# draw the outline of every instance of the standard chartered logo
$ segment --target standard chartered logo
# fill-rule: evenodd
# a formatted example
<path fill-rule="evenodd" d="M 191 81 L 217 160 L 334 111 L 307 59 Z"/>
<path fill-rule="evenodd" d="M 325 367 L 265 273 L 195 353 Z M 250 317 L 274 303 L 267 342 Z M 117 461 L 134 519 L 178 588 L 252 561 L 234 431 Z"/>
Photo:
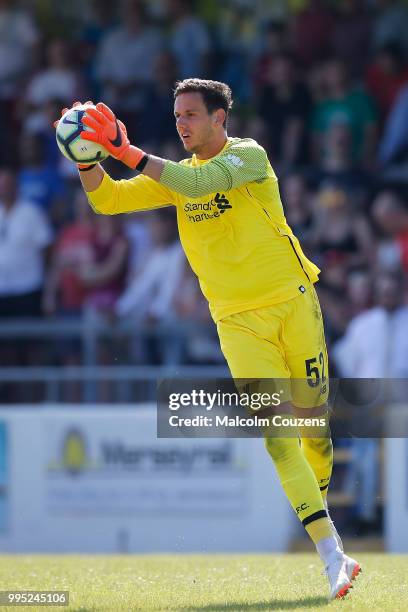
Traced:
<path fill-rule="evenodd" d="M 233 207 L 225 195 L 226 194 L 216 193 L 213 199 L 206 202 L 195 202 L 193 203 L 189 202 L 185 204 L 184 209 L 190 222 L 194 223 L 212 219 L 219 218 L 224 212 Z"/>

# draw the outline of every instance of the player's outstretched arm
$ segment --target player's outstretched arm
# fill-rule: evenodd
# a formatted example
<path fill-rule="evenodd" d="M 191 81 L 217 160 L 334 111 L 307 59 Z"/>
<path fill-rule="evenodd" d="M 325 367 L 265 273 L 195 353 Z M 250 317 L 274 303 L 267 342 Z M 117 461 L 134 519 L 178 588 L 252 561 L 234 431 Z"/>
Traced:
<path fill-rule="evenodd" d="M 89 202 L 96 212 L 104 214 L 115 214 L 132 212 L 140 210 L 148 210 L 174 204 L 176 194 L 167 187 L 152 180 L 141 174 L 133 178 L 125 180 L 113 180 L 100 164 L 89 163 L 91 164 L 77 164 L 82 185 L 87 194 Z M 110 124 L 103 127 L 107 138 L 105 148 L 114 156 L 123 161 L 128 161 L 131 157 L 130 167 L 135 168 L 140 172 L 145 164 L 138 165 L 133 151 L 129 151 L 130 144 L 127 135 L 126 128 L 123 123 L 115 118 L 112 112 L 105 105 L 99 104 L 99 108 L 103 108 L 105 118 L 110 120 Z M 92 125 L 92 117 L 88 116 L 91 111 L 96 112 L 95 108 L 89 107 L 82 119 L 84 123 L 86 118 Z M 97 132 L 95 131 L 90 139 L 100 143 L 106 140 L 96 140 Z M 80 105 L 80 102 L 74 102 L 73 107 Z M 64 108 L 61 112 L 62 116 L 68 109 Z M 89 101 L 85 105 L 93 105 L 93 102 Z M 54 128 L 59 124 L 56 120 Z M 88 135 L 92 132 L 84 132 Z M 143 152 L 143 157 L 147 158 Z"/>
<path fill-rule="evenodd" d="M 239 149 L 232 148 L 223 156 L 218 156 L 203 166 L 194 167 L 183 165 L 147 154 L 137 147 L 131 145 L 127 136 L 126 130 L 122 123 L 117 120 L 113 112 L 104 103 L 98 103 L 95 109 L 89 109 L 82 122 L 92 129 L 80 133 L 83 139 L 95 142 L 106 148 L 113 157 L 120 160 L 131 168 L 139 171 L 172 190 L 192 198 L 203 196 L 214 191 L 226 191 L 244 184 L 265 179 L 267 175 L 267 159 L 265 151 L 255 143 L 251 147 Z"/>

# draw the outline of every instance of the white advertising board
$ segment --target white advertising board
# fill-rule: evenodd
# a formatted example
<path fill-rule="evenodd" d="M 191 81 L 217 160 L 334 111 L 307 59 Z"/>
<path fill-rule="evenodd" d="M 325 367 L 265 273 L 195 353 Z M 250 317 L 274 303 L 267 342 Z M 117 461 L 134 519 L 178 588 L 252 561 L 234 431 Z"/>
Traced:
<path fill-rule="evenodd" d="M 284 496 L 261 439 L 188 438 L 156 439 L 156 406 L 103 406 L 48 405 L 0 409 L 0 422 L 6 430 L 8 475 L 2 509 L 3 528 L 0 532 L 0 546 L 3 551 L 65 552 L 268 551 L 285 551 L 297 526 L 296 518 Z"/>

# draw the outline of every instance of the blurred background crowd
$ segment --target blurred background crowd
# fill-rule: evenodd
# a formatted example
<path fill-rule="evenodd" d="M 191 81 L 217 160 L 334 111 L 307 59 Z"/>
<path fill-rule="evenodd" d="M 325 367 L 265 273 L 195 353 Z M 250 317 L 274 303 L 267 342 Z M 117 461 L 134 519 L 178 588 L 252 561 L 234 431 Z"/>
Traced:
<path fill-rule="evenodd" d="M 104 341 L 94 356 L 97 364 L 224 364 L 208 309 L 179 245 L 174 213 L 171 209 L 110 218 L 93 214 L 81 189 L 75 167 L 58 153 L 52 124 L 62 108 L 77 100 L 104 100 L 126 124 L 132 142 L 161 157 L 179 160 L 185 156 L 174 127 L 172 89 L 177 79 L 194 76 L 223 80 L 233 89 L 234 107 L 229 126 L 229 135 L 253 137 L 265 147 L 279 180 L 286 217 L 309 257 L 322 269 L 318 290 L 323 308 L 332 375 L 355 377 L 404 377 L 408 375 L 408 310 L 405 304 L 408 267 L 408 2 L 389 0 L 125 0 L 20 1 L 0 0 L 0 330 L 7 329 L 10 320 L 18 318 L 127 327 L 129 343 Z M 0 365 L 82 364 L 84 358 L 78 341 L 67 339 L 40 346 L 30 338 L 16 341 L 0 336 Z M 111 160 L 104 163 L 114 178 L 129 177 L 124 167 Z M 375 478 L 366 482 L 366 497 L 374 500 Z M 361 454 L 368 460 L 373 449 L 366 448 Z"/>

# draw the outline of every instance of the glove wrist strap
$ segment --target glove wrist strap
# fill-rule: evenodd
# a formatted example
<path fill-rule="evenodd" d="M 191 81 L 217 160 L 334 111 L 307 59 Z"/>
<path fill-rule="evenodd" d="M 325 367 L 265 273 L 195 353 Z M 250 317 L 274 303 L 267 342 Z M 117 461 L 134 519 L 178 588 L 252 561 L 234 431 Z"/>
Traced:
<path fill-rule="evenodd" d="M 94 168 L 97 164 L 95 162 L 94 164 L 86 165 L 77 164 L 77 167 L 80 172 L 88 171 Z"/>
<path fill-rule="evenodd" d="M 121 159 L 122 162 L 132 169 L 140 169 L 136 168 L 146 155 L 144 151 L 134 146 L 130 145 L 128 149 L 126 150 L 125 154 Z"/>
<path fill-rule="evenodd" d="M 144 155 L 140 161 L 138 163 L 135 168 L 138 172 L 143 172 L 144 169 L 149 160 L 149 155 L 145 154 Z"/>

